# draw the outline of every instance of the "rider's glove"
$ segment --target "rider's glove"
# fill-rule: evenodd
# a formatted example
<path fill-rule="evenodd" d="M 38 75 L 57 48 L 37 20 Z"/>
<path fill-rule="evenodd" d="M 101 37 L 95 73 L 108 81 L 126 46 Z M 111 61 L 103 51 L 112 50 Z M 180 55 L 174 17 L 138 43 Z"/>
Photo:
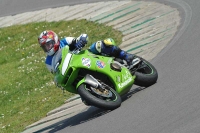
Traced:
<path fill-rule="evenodd" d="M 82 41 L 78 41 L 75 45 L 76 48 L 80 48 L 84 47 L 86 43 Z"/>
<path fill-rule="evenodd" d="M 85 46 L 87 44 L 88 38 L 87 34 L 82 34 L 76 39 L 77 43 L 75 45 L 76 48 L 81 48 Z"/>

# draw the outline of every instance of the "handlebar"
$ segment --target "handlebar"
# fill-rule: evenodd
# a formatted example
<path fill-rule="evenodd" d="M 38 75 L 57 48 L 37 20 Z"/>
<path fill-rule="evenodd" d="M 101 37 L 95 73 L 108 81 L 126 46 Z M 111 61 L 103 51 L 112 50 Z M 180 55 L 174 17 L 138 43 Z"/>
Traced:
<path fill-rule="evenodd" d="M 72 51 L 70 52 L 73 54 L 77 54 L 81 51 L 82 47 L 78 48 L 76 48 Z"/>

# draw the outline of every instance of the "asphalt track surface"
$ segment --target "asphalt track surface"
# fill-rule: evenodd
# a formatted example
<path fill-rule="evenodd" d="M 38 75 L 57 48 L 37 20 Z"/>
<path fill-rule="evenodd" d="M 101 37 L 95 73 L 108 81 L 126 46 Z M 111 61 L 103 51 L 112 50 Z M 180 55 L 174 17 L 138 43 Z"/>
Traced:
<path fill-rule="evenodd" d="M 104 132 L 111 133 L 200 133 L 200 87 L 199 83 L 200 79 L 199 69 L 200 63 L 200 28 L 199 24 L 200 20 L 200 0 L 157 0 L 157 2 L 164 3 L 177 8 L 181 14 L 181 26 L 171 42 L 151 61 L 158 70 L 159 77 L 158 82 L 154 85 L 145 89 L 131 92 L 125 97 L 121 107 L 113 111 L 108 112 L 92 107 L 88 110 L 77 115 L 65 121 L 58 123 L 57 128 L 50 132 L 67 133 L 100 133 Z M 14 0 L 2 0 L 0 3 L 0 16 L 20 13 L 49 7 L 69 5 L 86 2 L 92 2 L 92 0 L 78 1 L 69 1 L 59 0 L 55 1 L 51 0 L 37 0 L 33 1 L 29 0 L 18 0 L 17 2 Z"/>

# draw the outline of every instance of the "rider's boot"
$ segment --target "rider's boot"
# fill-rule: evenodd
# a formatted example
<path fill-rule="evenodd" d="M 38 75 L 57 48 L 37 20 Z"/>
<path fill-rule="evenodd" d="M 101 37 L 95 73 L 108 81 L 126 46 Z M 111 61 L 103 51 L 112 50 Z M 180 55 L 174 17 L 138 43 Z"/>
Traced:
<path fill-rule="evenodd" d="M 134 59 L 134 55 L 132 54 L 130 54 L 122 50 L 120 53 L 120 58 L 126 60 L 127 64 L 130 65 L 131 64 L 133 59 Z"/>

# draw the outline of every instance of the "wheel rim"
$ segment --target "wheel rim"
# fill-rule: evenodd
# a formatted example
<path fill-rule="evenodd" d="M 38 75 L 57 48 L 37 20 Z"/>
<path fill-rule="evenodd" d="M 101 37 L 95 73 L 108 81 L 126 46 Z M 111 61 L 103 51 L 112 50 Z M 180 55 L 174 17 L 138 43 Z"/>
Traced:
<path fill-rule="evenodd" d="M 104 88 L 105 88 L 104 91 L 102 91 L 98 88 L 94 88 L 88 85 L 85 85 L 85 88 L 89 93 L 98 98 L 106 101 L 116 101 L 117 100 L 117 96 L 115 94 L 112 90 L 112 88 L 106 85 L 101 83 Z"/>
<path fill-rule="evenodd" d="M 113 96 L 111 95 L 113 95 L 111 91 L 106 89 L 102 91 L 100 89 L 96 88 L 90 87 L 93 93 L 94 93 L 103 97 L 109 98 Z"/>
<path fill-rule="evenodd" d="M 152 67 L 145 62 L 144 61 L 139 69 L 137 69 L 137 72 L 142 73 L 148 75 L 150 75 L 154 73 L 154 71 Z"/>

